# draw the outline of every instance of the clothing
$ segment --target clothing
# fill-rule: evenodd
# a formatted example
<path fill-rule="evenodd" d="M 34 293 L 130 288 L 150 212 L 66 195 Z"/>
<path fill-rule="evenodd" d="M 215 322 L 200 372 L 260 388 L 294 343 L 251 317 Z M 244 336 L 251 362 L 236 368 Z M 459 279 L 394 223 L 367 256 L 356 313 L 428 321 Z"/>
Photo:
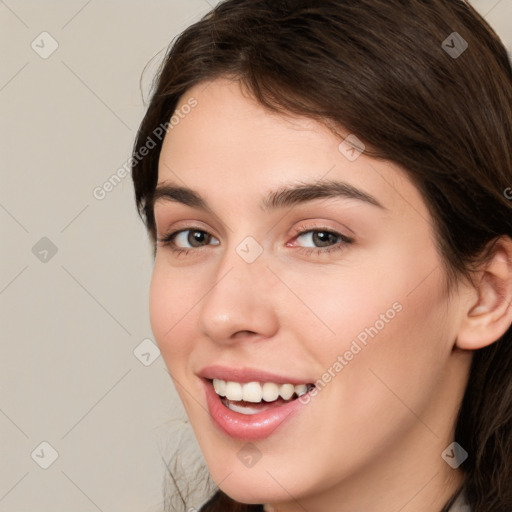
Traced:
<path fill-rule="evenodd" d="M 471 512 L 471 509 L 467 502 L 465 498 L 465 495 L 462 491 L 457 497 L 455 501 L 451 507 L 450 508 L 448 512 Z"/>
<path fill-rule="evenodd" d="M 462 492 L 458 494 L 456 499 L 452 505 L 448 510 L 448 512 L 471 512 L 471 508 L 466 501 L 465 496 Z M 273 512 L 273 508 L 268 505 L 264 505 L 263 510 L 265 512 Z"/>
<path fill-rule="evenodd" d="M 449 508 L 448 512 L 471 512 L 471 509 L 464 498 L 464 495 L 460 494 L 455 501 L 451 507 Z M 274 510 L 268 505 L 264 505 L 262 509 L 265 512 L 271 512 Z"/>

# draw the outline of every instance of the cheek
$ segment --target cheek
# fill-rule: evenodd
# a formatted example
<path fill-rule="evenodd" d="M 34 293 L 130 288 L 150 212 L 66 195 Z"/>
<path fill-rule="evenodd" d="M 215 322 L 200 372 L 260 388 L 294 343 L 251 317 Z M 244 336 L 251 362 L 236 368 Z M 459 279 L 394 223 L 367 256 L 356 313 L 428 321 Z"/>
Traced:
<path fill-rule="evenodd" d="M 289 304 L 288 326 L 293 325 L 296 342 L 306 349 L 312 361 L 316 361 L 320 388 L 316 402 L 311 402 L 312 412 L 299 437 L 308 438 L 321 421 L 322 434 L 309 452 L 307 447 L 302 455 L 295 454 L 291 439 L 289 447 L 282 439 L 283 450 L 291 467 L 302 466 L 307 458 L 312 474 L 323 475 L 324 483 L 368 461 L 398 441 L 419 422 L 411 410 L 421 417 L 439 388 L 439 377 L 450 354 L 450 334 L 448 302 L 442 289 L 441 272 L 436 270 L 426 279 L 433 266 L 403 261 L 397 263 L 400 273 L 382 273 L 382 268 L 364 274 L 364 279 L 355 279 L 353 270 L 336 279 L 317 279 L 314 291 L 306 285 L 307 280 L 293 282 L 294 289 L 311 311 L 300 303 Z M 430 436 L 428 429 L 424 428 L 421 435 Z"/>
<path fill-rule="evenodd" d="M 325 389 L 338 390 L 343 396 L 342 401 L 351 403 L 362 415 L 368 404 L 397 400 L 388 387 L 402 393 L 403 397 L 417 403 L 425 400 L 430 388 L 425 383 L 436 381 L 451 350 L 452 334 L 448 301 L 442 286 L 442 274 L 435 249 L 426 246 L 423 251 L 409 250 L 383 252 L 371 261 L 362 261 L 358 272 L 352 264 L 345 269 L 335 269 L 332 276 L 316 272 L 313 279 L 289 279 L 294 290 L 304 303 L 290 305 L 288 325 L 293 325 L 296 333 L 312 360 L 318 361 L 317 370 L 322 381 L 328 382 Z"/>
<path fill-rule="evenodd" d="M 170 370 L 179 369 L 183 372 L 184 359 L 190 353 L 191 345 L 188 340 L 188 334 L 193 327 L 192 315 L 196 291 L 193 282 L 188 285 L 182 279 L 178 280 L 176 274 L 166 269 L 165 263 L 159 261 L 157 255 L 151 281 L 149 300 L 150 319 L 152 330 L 165 362 Z"/>
<path fill-rule="evenodd" d="M 359 340 L 361 347 L 376 335 L 380 336 L 389 330 L 390 325 L 398 321 L 398 317 L 403 316 L 403 303 L 405 295 L 402 291 L 403 286 L 399 279 L 392 278 L 384 281 L 381 274 L 378 278 L 370 272 L 347 267 L 346 269 L 335 269 L 331 274 L 315 271 L 309 278 L 303 274 L 300 278 L 292 275 L 284 276 L 284 280 L 289 283 L 298 299 L 290 297 L 287 303 L 287 322 L 299 337 L 302 343 L 315 357 L 326 368 L 340 355 L 351 348 L 352 341 Z"/>
<path fill-rule="evenodd" d="M 302 298 L 312 314 L 317 317 L 316 327 L 317 333 L 322 332 L 333 340 L 349 341 L 359 336 L 364 343 L 365 333 L 369 337 L 371 331 L 376 337 L 393 329 L 407 329 L 426 324 L 426 315 L 430 310 L 439 315 L 439 302 L 444 300 L 440 281 L 441 275 L 439 258 L 426 233 L 421 239 L 421 243 L 411 244 L 409 239 L 397 237 L 392 243 L 382 244 L 373 252 L 367 251 L 353 252 L 345 265 L 333 269 L 329 273 L 316 271 L 308 278 L 295 279 L 293 285 L 298 297 Z M 304 317 L 304 307 L 297 317 L 297 321 Z M 404 341 L 401 336 L 396 338 L 397 342 Z"/>

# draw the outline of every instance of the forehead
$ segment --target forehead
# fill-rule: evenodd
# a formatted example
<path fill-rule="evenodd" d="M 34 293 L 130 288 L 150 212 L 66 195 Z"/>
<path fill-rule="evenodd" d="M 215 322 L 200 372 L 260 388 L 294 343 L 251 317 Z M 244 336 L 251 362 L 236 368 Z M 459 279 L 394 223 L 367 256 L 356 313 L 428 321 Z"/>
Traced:
<path fill-rule="evenodd" d="M 252 157 L 255 162 L 263 162 L 282 154 L 290 157 L 299 150 L 299 143 L 320 151 L 338 146 L 337 139 L 324 125 L 309 118 L 282 114 L 270 111 L 261 105 L 235 81 L 219 79 L 210 82 L 198 84 L 183 95 L 175 110 L 174 121 L 179 123 L 171 128 L 166 139 L 171 151 L 180 154 L 180 148 L 194 149 L 193 153 L 188 150 L 186 156 L 191 158 L 206 155 L 222 156 L 221 161 L 235 160 L 242 156 L 246 164 Z M 197 105 L 189 111 L 186 107 L 191 101 Z M 325 135 L 330 135 L 329 141 Z"/>
<path fill-rule="evenodd" d="M 174 121 L 165 138 L 159 162 L 159 183 L 169 182 L 197 190 L 202 196 L 218 196 L 230 201 L 256 199 L 260 200 L 271 191 L 290 183 L 311 182 L 326 180 L 341 180 L 378 197 L 381 203 L 403 209 L 410 208 L 410 203 L 427 218 L 428 214 L 418 191 L 401 168 L 394 163 L 374 160 L 363 153 L 353 160 L 353 152 L 347 156 L 345 138 L 353 142 L 353 136 L 340 128 L 336 134 L 324 124 L 306 117 L 286 116 L 265 109 L 234 81 L 221 79 L 196 85 L 182 96 L 174 114 Z"/>

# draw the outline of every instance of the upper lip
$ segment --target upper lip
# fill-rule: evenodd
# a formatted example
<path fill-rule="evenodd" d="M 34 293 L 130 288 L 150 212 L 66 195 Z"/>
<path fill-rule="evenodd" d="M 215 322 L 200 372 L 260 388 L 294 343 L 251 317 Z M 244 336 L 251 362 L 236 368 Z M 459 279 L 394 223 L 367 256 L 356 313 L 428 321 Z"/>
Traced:
<path fill-rule="evenodd" d="M 242 367 L 235 368 L 217 365 L 203 367 L 197 374 L 198 376 L 208 380 L 217 379 L 242 383 L 255 382 L 270 382 L 278 384 L 284 384 L 288 383 L 296 385 L 312 383 L 314 381 L 301 378 L 297 378 L 289 376 L 285 376 L 254 368 Z"/>

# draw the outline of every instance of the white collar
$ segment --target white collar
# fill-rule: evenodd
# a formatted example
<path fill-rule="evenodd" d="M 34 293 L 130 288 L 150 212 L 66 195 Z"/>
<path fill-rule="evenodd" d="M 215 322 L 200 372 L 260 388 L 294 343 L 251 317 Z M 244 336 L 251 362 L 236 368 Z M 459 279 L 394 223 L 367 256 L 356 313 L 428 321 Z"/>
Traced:
<path fill-rule="evenodd" d="M 449 512 L 471 512 L 471 508 L 470 507 L 467 503 L 464 492 L 461 492 L 449 510 Z"/>

